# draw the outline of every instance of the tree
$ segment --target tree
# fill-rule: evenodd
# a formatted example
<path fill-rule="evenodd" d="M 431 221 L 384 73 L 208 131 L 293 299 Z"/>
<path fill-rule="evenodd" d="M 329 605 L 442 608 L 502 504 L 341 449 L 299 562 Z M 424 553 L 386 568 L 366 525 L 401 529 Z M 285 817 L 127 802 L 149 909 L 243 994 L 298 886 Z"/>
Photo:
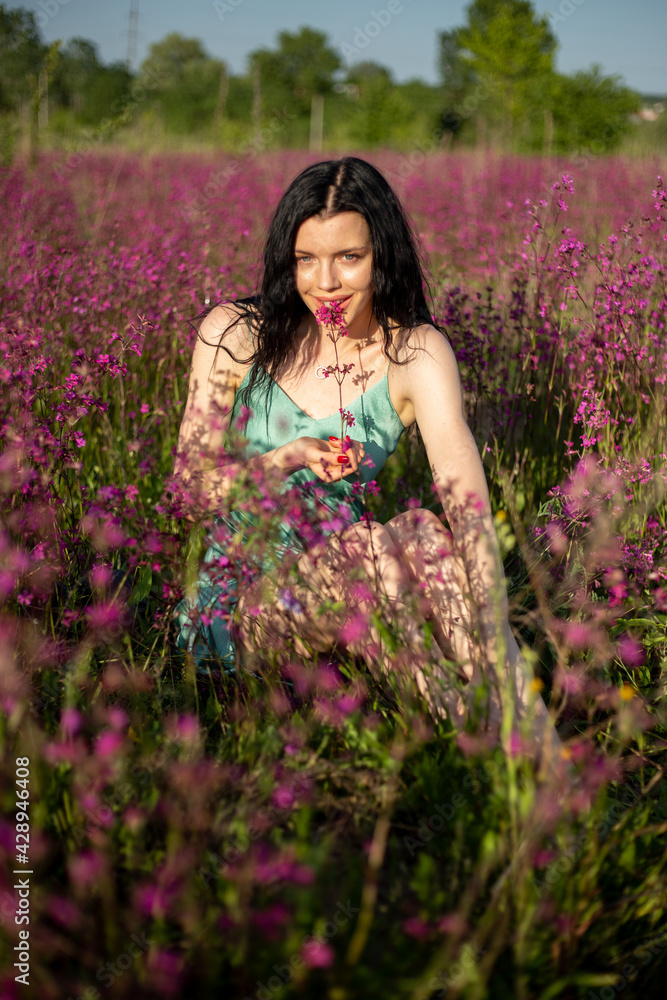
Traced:
<path fill-rule="evenodd" d="M 556 73 L 554 63 L 557 42 L 545 17 L 538 16 L 530 0 L 475 0 L 466 8 L 467 24 L 440 35 L 440 66 L 445 97 L 445 115 L 452 131 L 473 123 L 495 129 L 504 143 L 517 150 L 555 149 L 563 152 L 575 148 L 584 138 L 599 135 L 613 117 L 616 140 L 607 142 L 607 148 L 612 149 L 629 124 L 628 117 L 639 99 L 615 77 L 603 78 L 597 69 L 567 77 Z"/>
<path fill-rule="evenodd" d="M 346 123 L 348 140 L 361 147 L 371 148 L 392 143 L 401 143 L 414 118 L 414 110 L 394 82 L 391 72 L 386 68 L 369 60 L 351 66 L 347 74 L 345 82 L 355 84 L 358 88 L 358 100 L 346 103 Z"/>
<path fill-rule="evenodd" d="M 7 9 L 4 4 L 0 4 L 0 111 L 15 111 L 29 101 L 33 87 L 28 79 L 30 75 L 39 73 L 48 49 L 42 42 L 34 13 L 23 9 Z"/>
<path fill-rule="evenodd" d="M 148 54 L 140 68 L 139 78 L 162 80 L 167 85 L 180 79 L 188 66 L 199 65 L 210 60 L 199 39 L 187 38 L 178 33 L 171 33 L 160 41 L 150 45 Z"/>
<path fill-rule="evenodd" d="M 581 71 L 571 76 L 555 74 L 551 82 L 550 107 L 553 115 L 555 134 L 555 150 L 560 151 L 574 151 L 584 155 L 601 155 L 612 151 L 617 148 L 622 138 L 632 127 L 630 116 L 641 108 L 641 98 L 638 94 L 625 86 L 619 76 L 604 77 L 599 66 L 595 65 L 588 71 Z"/>
<path fill-rule="evenodd" d="M 439 69 L 445 97 L 447 104 L 453 106 L 463 100 L 475 80 L 475 73 L 468 61 L 464 59 L 462 46 L 459 38 L 460 28 L 453 31 L 440 33 L 439 46 Z"/>
<path fill-rule="evenodd" d="M 334 73 L 341 67 L 341 60 L 337 52 L 329 46 L 326 34 L 308 27 L 302 27 L 295 35 L 283 30 L 278 34 L 278 50 L 261 49 L 253 51 L 249 57 L 250 72 L 256 71 L 259 75 L 262 111 L 266 113 L 276 107 L 283 107 L 300 118 L 302 123 L 306 123 L 310 114 L 312 98 L 314 94 L 325 96 L 333 93 Z"/>
<path fill-rule="evenodd" d="M 84 123 L 94 125 L 99 123 L 109 116 L 110 110 L 131 103 L 131 92 L 132 76 L 128 71 L 124 62 L 118 62 L 105 66 L 100 66 L 90 79 L 80 117 Z"/>
<path fill-rule="evenodd" d="M 145 85 L 148 92 L 154 94 L 161 107 L 166 127 L 169 131 L 180 133 L 191 132 L 209 127 L 212 123 L 218 102 L 221 73 L 225 70 L 224 63 L 208 55 L 199 40 L 185 37 L 177 33 L 171 33 L 162 40 L 152 44 L 147 57 L 141 65 L 138 82 Z"/>
<path fill-rule="evenodd" d="M 516 83 L 529 81 L 554 71 L 553 63 L 557 42 L 549 27 L 547 18 L 538 18 L 530 0 L 476 0 L 468 7 L 468 25 L 459 30 L 457 37 L 459 45 L 463 50 L 463 62 L 478 76 L 490 76 L 501 82 Z"/>
<path fill-rule="evenodd" d="M 54 95 L 60 104 L 71 108 L 78 113 L 82 112 L 92 79 L 102 68 L 98 58 L 96 45 L 90 41 L 82 38 L 73 38 L 61 49 L 55 71 L 53 90 Z"/>
<path fill-rule="evenodd" d="M 531 117 L 532 93 L 536 81 L 549 76 L 554 70 L 554 58 L 557 42 L 550 29 L 546 18 L 539 18 L 529 0 L 476 0 L 468 8 L 468 24 L 456 32 L 463 66 L 468 68 L 483 88 L 477 91 L 480 95 L 481 116 L 493 125 L 499 126 L 511 145 L 521 122 Z"/>

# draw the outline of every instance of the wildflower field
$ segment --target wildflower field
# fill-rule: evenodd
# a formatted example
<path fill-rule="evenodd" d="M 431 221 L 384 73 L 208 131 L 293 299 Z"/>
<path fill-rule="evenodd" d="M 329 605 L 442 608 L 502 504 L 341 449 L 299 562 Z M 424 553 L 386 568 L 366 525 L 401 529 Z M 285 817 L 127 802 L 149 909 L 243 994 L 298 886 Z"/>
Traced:
<path fill-rule="evenodd" d="M 436 152 L 418 164 L 391 152 L 367 154 L 395 186 L 415 224 L 430 265 L 434 315 L 447 328 L 459 362 L 469 420 L 485 463 L 507 578 L 513 624 L 565 746 L 558 785 L 537 779 L 518 730 L 507 754 L 471 724 L 464 733 L 431 718 L 409 683 L 379 682 L 356 660 L 253 659 L 252 671 L 203 671 L 174 646 L 173 612 L 196 576 L 213 518 L 188 519 L 192 499 L 172 474 L 194 336 L 189 321 L 215 301 L 256 291 L 267 221 L 289 181 L 315 156 L 283 151 L 251 158 L 93 153 L 68 161 L 46 153 L 33 168 L 17 164 L 0 173 L 4 237 L 0 246 L 0 794 L 0 997 L 43 1000 L 196 997 L 356 1000 L 650 998 L 661 995 L 667 968 L 667 765 L 666 334 L 667 201 L 659 163 L 605 158 L 566 162 Z M 407 431 L 365 501 L 380 521 L 415 506 L 439 510 L 418 433 Z M 241 481 L 232 497 L 261 522 L 251 551 L 234 554 L 252 564 L 280 514 L 275 482 L 254 477 Z M 400 635 L 384 622 L 388 662 L 406 655 Z"/>

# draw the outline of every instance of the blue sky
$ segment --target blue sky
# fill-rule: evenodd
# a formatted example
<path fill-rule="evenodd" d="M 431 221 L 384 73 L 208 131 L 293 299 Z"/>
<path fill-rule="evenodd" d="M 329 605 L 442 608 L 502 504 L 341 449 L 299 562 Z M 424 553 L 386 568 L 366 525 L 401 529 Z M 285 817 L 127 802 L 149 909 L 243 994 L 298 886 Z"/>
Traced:
<path fill-rule="evenodd" d="M 138 63 L 145 55 L 150 44 L 172 31 L 200 39 L 209 53 L 225 61 L 233 73 L 244 72 L 247 53 L 259 47 L 273 47 L 279 30 L 295 31 L 304 24 L 325 32 L 339 50 L 357 45 L 350 62 L 369 58 L 390 68 L 399 82 L 415 77 L 437 83 L 437 32 L 462 24 L 467 3 L 450 0 L 342 0 L 325 3 L 308 0 L 139 0 Z M 642 92 L 667 94 L 667 0 L 535 0 L 534 7 L 541 14 L 553 14 L 552 27 L 559 41 L 558 68 L 566 74 L 598 62 L 607 74 L 620 74 L 628 84 Z M 97 42 L 103 62 L 126 58 L 130 0 L 26 0 L 18 4 L 10 1 L 5 7 L 23 7 L 39 13 L 43 37 L 48 41 L 80 36 Z M 363 31 L 376 12 L 382 26 L 371 28 L 372 39 Z"/>

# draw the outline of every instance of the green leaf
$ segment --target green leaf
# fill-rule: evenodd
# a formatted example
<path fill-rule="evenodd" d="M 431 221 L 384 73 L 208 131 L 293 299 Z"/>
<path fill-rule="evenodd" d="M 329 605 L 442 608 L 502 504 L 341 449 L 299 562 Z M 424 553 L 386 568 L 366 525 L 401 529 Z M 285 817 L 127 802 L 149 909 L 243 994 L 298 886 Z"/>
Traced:
<path fill-rule="evenodd" d="M 144 566 L 139 571 L 137 575 L 137 581 L 132 591 L 129 601 L 130 604 L 137 604 L 149 595 L 151 589 L 153 576 L 152 569 L 148 566 Z"/>

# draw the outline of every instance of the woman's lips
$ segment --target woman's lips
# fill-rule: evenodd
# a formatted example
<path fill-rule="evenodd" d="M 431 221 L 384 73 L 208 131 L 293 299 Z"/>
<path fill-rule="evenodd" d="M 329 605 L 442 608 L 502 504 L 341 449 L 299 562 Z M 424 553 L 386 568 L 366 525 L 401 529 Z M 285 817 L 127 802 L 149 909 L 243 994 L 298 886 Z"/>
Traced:
<path fill-rule="evenodd" d="M 316 296 L 312 296 L 322 305 L 329 305 L 334 302 L 338 302 L 344 304 L 348 302 L 351 297 L 351 294 L 344 298 L 324 299 Z"/>

